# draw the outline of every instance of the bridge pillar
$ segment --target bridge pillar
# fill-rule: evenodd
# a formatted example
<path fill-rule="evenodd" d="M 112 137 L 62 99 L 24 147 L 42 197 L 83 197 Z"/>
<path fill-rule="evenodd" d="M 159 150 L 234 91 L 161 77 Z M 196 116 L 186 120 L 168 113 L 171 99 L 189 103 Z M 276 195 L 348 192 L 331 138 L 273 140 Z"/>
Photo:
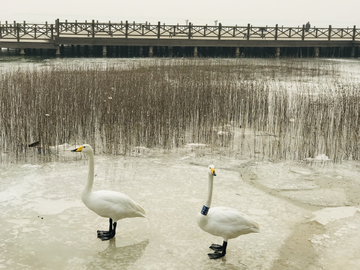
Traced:
<path fill-rule="evenodd" d="M 236 47 L 235 57 L 238 58 L 239 58 L 240 54 L 240 48 L 238 47 Z"/>
<path fill-rule="evenodd" d="M 149 49 L 149 57 L 153 57 L 153 46 L 150 46 Z"/>
<path fill-rule="evenodd" d="M 57 56 L 61 55 L 60 51 L 60 47 L 58 46 L 56 50 L 55 56 L 56 55 Z"/>
<path fill-rule="evenodd" d="M 280 58 L 280 47 L 277 47 L 276 52 L 276 58 Z"/>
<path fill-rule="evenodd" d="M 25 55 L 25 49 L 21 49 L 20 51 L 20 55 Z"/>
<path fill-rule="evenodd" d="M 353 46 L 351 50 L 351 57 L 354 58 L 355 58 L 355 46 Z"/>
<path fill-rule="evenodd" d="M 107 53 L 107 51 L 106 46 L 103 46 L 103 50 L 102 53 L 103 57 L 106 57 Z"/>
<path fill-rule="evenodd" d="M 319 47 L 315 47 L 315 57 L 318 58 L 319 57 L 319 53 L 320 51 Z"/>
<path fill-rule="evenodd" d="M 194 48 L 194 57 L 197 57 L 198 55 L 198 51 L 196 45 Z"/>
<path fill-rule="evenodd" d="M 168 51 L 169 57 L 173 57 L 173 46 L 169 46 L 168 49 Z"/>

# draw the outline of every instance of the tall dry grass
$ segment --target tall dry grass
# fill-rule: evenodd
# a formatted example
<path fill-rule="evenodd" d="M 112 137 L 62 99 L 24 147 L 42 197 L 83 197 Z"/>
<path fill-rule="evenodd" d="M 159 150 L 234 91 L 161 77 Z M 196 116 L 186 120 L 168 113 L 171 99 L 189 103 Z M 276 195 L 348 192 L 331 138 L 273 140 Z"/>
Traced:
<path fill-rule="evenodd" d="M 359 128 L 359 85 L 338 83 L 329 88 L 318 84 L 306 84 L 306 78 L 315 78 L 335 75 L 336 69 L 324 69 L 320 66 L 297 64 L 260 65 L 239 60 L 235 62 L 205 60 L 188 60 L 156 61 L 145 65 L 139 64 L 121 68 L 115 64 L 101 65 L 95 64 L 55 66 L 38 69 L 14 69 L 1 75 L 0 89 L 1 135 L 1 151 L 12 153 L 18 158 L 27 156 L 30 150 L 27 144 L 40 140 L 43 154 L 47 154 L 50 146 L 65 143 L 79 144 L 85 142 L 93 145 L 98 153 L 125 154 L 140 146 L 152 148 L 157 147 L 168 149 L 180 147 L 189 142 L 205 143 L 212 146 L 219 143 L 218 130 L 231 124 L 233 129 L 252 130 L 251 146 L 246 142 L 245 133 L 240 137 L 237 150 L 245 155 L 259 153 L 262 158 L 283 159 L 301 159 L 323 153 L 336 161 L 359 158 L 358 140 Z M 286 77 L 291 81 L 296 81 L 297 89 L 289 91 L 287 84 L 279 82 L 279 77 Z"/>

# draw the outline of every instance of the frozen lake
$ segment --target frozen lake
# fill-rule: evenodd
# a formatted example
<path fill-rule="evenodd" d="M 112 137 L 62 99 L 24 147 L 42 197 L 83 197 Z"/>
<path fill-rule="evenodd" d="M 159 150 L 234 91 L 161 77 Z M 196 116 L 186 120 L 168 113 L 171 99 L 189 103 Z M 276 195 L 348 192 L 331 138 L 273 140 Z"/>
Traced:
<path fill-rule="evenodd" d="M 33 158 L 16 163 L 12 154 L 1 149 L 0 180 L 0 269 L 227 269 L 358 269 L 360 264 L 360 212 L 360 168 L 357 161 L 347 161 L 337 164 L 312 157 L 306 160 L 274 162 L 255 156 L 250 157 L 236 151 L 236 144 L 252 145 L 252 137 L 243 137 L 239 129 L 235 129 L 232 153 L 220 152 L 207 145 L 192 144 L 170 151 L 142 148 L 125 156 L 95 155 L 95 175 L 94 190 L 111 190 L 123 192 L 128 195 L 145 209 L 148 219 L 140 218 L 119 220 L 116 237 L 109 241 L 98 240 L 96 231 L 108 229 L 108 219 L 99 217 L 81 202 L 81 193 L 87 179 L 88 165 L 85 155 L 69 152 L 76 147 L 69 145 L 66 150 L 60 152 L 58 161 L 36 163 Z M 212 206 L 225 206 L 235 208 L 249 216 L 260 225 L 260 233 L 246 235 L 229 241 L 226 257 L 216 260 L 210 260 L 207 255 L 211 243 L 221 244 L 222 239 L 203 232 L 196 223 L 196 217 L 205 201 L 207 193 L 207 166 L 215 164 L 216 174 Z M 0 61 L 0 70 L 5 73 L 8 68 L 28 67 L 38 68 L 67 63 L 64 59 L 37 61 L 19 58 L 16 62 Z M 359 60 L 342 60 L 320 59 L 321 64 L 336 62 L 343 71 L 342 78 L 359 78 Z M 108 61 L 125 66 L 143 60 L 135 59 L 122 60 L 114 59 L 72 59 L 69 63 L 82 65 L 92 62 L 102 65 Z M 319 83 L 318 77 L 314 79 L 311 83 Z M 149 66 L 153 60 L 145 59 Z"/>
<path fill-rule="evenodd" d="M 74 153 L 67 153 L 64 161 L 41 164 L 10 164 L 2 166 L 0 176 L 1 181 L 0 190 L 1 221 L 0 268 L 7 269 L 204 269 L 340 269 L 357 269 L 360 261 L 359 235 L 360 223 L 359 205 L 360 201 L 359 168 L 357 162 L 346 162 L 340 165 L 312 164 L 301 162 L 275 163 L 237 159 L 186 149 L 173 154 L 149 150 L 136 156 L 123 157 L 95 156 L 95 177 L 94 190 L 105 189 L 125 192 L 145 209 L 149 219 L 138 218 L 119 220 L 116 238 L 110 241 L 97 240 L 96 229 L 107 229 L 108 220 L 98 216 L 83 205 L 80 197 L 87 175 L 87 160 Z M 214 182 L 213 206 L 227 206 L 239 209 L 260 224 L 261 233 L 246 235 L 229 241 L 227 256 L 218 260 L 209 260 L 207 255 L 210 243 L 221 243 L 222 239 L 207 234 L 197 227 L 196 216 L 206 199 L 207 185 L 207 168 L 208 164 L 215 164 L 217 176 Z"/>

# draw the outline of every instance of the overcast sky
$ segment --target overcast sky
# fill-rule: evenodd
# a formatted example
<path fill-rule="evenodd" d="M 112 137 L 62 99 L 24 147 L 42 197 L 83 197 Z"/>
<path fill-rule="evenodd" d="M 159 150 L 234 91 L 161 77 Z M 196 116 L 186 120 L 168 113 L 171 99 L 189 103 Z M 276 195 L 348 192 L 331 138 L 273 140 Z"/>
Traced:
<path fill-rule="evenodd" d="M 97 1 L 89 0 L 0 0 L 0 23 L 16 21 L 20 22 L 25 21 L 31 23 L 43 23 L 47 21 L 52 24 L 58 17 L 62 21 L 66 20 L 71 21 L 99 20 L 101 22 L 116 22 L 125 21 L 141 23 L 148 22 L 154 24 L 158 22 L 169 24 L 185 24 L 186 20 L 198 25 L 205 24 L 213 25 L 216 20 L 224 25 L 235 25 L 244 26 L 249 23 L 255 26 L 275 25 L 294 26 L 303 25 L 309 20 L 312 26 L 323 27 L 351 27 L 355 25 L 360 29 L 360 0 L 343 0 L 339 1 L 329 0 L 302 0 L 298 1 L 290 0 L 221 0 L 217 1 L 209 0 L 182 0 L 178 1 L 164 0 L 101 0 Z"/>

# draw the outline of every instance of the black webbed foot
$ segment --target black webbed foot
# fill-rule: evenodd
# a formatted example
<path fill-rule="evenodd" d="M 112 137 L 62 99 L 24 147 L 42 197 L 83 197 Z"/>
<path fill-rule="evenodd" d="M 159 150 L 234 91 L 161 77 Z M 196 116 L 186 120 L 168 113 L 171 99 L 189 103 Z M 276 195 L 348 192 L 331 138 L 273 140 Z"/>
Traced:
<path fill-rule="evenodd" d="M 210 259 L 217 259 L 225 256 L 226 255 L 222 252 L 217 252 L 213 253 L 209 253 L 208 255 Z"/>
<path fill-rule="evenodd" d="M 97 233 L 97 237 L 101 239 L 103 241 L 112 239 L 115 236 L 116 232 L 116 227 L 117 223 L 115 221 L 114 224 L 111 218 L 109 220 L 109 231 L 104 231 L 98 230 Z"/>
<path fill-rule="evenodd" d="M 115 235 L 115 231 L 102 231 L 98 230 L 97 233 L 97 237 L 101 239 L 103 241 L 112 239 Z"/>
<path fill-rule="evenodd" d="M 221 245 L 216 244 L 212 244 L 209 248 L 215 251 L 220 251 L 220 253 L 223 249 L 223 246 Z"/>
<path fill-rule="evenodd" d="M 227 243 L 226 241 L 223 241 L 223 245 L 213 244 L 209 247 L 209 248 L 215 251 L 214 253 L 209 253 L 208 255 L 210 259 L 217 259 L 225 256 L 226 255 Z"/>

